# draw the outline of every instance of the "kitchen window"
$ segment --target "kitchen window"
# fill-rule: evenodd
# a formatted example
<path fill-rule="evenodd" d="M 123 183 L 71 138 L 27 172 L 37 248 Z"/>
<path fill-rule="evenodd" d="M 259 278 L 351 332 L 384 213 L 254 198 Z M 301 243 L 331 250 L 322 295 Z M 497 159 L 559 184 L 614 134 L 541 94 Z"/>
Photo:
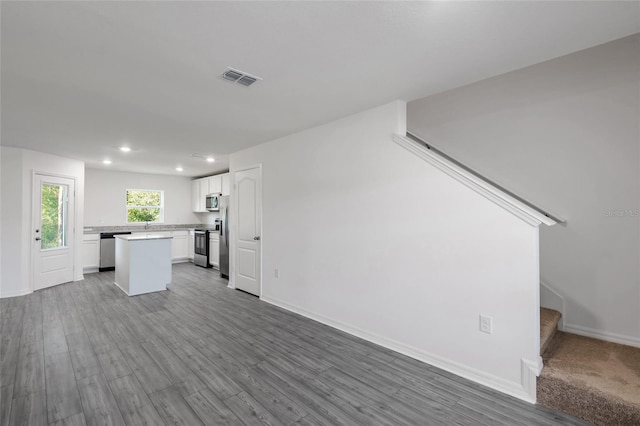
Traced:
<path fill-rule="evenodd" d="M 138 223 L 142 222 L 155 223 L 163 223 L 164 219 L 163 215 L 164 213 L 164 192 L 160 190 L 149 190 L 127 189 L 126 194 L 127 218 L 127 223 Z"/>

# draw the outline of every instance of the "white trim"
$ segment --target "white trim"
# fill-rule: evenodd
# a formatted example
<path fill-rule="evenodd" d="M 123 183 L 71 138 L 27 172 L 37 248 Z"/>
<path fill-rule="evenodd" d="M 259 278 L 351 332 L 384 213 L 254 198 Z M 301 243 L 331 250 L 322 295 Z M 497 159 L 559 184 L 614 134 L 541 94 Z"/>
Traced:
<path fill-rule="evenodd" d="M 535 403 L 537 395 L 537 378 L 541 373 L 543 366 L 543 360 L 539 355 L 535 361 L 525 359 L 521 359 L 521 383 L 525 391 L 529 397 L 529 402 Z"/>
<path fill-rule="evenodd" d="M 448 160 L 436 154 L 432 151 L 418 144 L 405 136 L 394 134 L 393 139 L 397 144 L 426 161 L 471 189 L 514 215 L 532 226 L 538 226 L 542 224 L 549 226 L 555 225 L 557 222 L 523 203 L 503 191 L 472 174 Z"/>
<path fill-rule="evenodd" d="M 640 348 L 640 338 L 602 331 L 586 327 L 565 323 L 563 331 L 583 336 L 611 342 Z"/>
<path fill-rule="evenodd" d="M 270 297 L 260 296 L 261 300 L 284 309 L 298 314 L 371 342 L 447 371 L 530 403 L 535 403 L 535 390 L 531 396 L 531 367 L 534 363 L 527 361 L 527 372 L 522 372 L 522 377 L 526 377 L 528 388 L 518 384 L 493 375 L 421 350 L 402 343 L 343 323 L 324 316 Z"/>

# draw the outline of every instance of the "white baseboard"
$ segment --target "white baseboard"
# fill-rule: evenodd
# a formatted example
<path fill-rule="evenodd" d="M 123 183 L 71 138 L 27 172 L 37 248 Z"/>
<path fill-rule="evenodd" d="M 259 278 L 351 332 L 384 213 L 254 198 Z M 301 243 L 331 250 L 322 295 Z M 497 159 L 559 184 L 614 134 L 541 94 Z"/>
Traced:
<path fill-rule="evenodd" d="M 22 296 L 29 294 L 33 292 L 31 289 L 26 289 L 28 290 L 23 290 L 14 292 L 4 293 L 0 293 L 0 298 L 6 298 Z"/>
<path fill-rule="evenodd" d="M 86 274 L 94 273 L 99 272 L 99 267 L 87 267 L 83 269 L 83 273 Z"/>
<path fill-rule="evenodd" d="M 535 378 L 539 373 L 538 362 L 522 360 L 521 369 L 522 383 L 518 384 L 473 368 L 418 349 L 397 341 L 334 320 L 324 316 L 273 298 L 262 296 L 261 300 L 287 310 L 301 315 L 371 342 L 447 371 L 498 391 L 531 403 L 536 403 Z"/>
<path fill-rule="evenodd" d="M 129 296 L 129 295 L 118 283 L 114 281 L 113 284 L 115 284 L 125 295 Z"/>
<path fill-rule="evenodd" d="M 613 333 L 598 330 L 586 327 L 565 323 L 563 331 L 575 334 L 593 338 L 615 343 L 623 344 L 629 346 L 640 347 L 640 338 Z"/>

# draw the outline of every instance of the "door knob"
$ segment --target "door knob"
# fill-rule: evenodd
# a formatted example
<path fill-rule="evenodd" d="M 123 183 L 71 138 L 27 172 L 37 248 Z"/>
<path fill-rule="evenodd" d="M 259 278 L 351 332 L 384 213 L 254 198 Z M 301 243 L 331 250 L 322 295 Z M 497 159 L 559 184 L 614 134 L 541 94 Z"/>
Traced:
<path fill-rule="evenodd" d="M 40 237 L 36 237 L 35 239 L 36 241 L 40 241 L 42 239 Z"/>
<path fill-rule="evenodd" d="M 260 236 L 255 236 L 253 239 L 257 241 L 260 240 Z"/>

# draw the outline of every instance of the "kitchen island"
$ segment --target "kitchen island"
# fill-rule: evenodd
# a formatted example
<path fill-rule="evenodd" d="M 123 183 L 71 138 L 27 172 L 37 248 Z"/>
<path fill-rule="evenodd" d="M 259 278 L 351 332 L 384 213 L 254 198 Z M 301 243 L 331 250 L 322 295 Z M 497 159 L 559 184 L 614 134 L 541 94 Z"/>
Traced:
<path fill-rule="evenodd" d="M 171 282 L 172 270 L 171 236 L 148 234 L 133 234 L 129 235 L 116 235 L 115 284 L 129 296 L 166 290 L 167 285 Z"/>

